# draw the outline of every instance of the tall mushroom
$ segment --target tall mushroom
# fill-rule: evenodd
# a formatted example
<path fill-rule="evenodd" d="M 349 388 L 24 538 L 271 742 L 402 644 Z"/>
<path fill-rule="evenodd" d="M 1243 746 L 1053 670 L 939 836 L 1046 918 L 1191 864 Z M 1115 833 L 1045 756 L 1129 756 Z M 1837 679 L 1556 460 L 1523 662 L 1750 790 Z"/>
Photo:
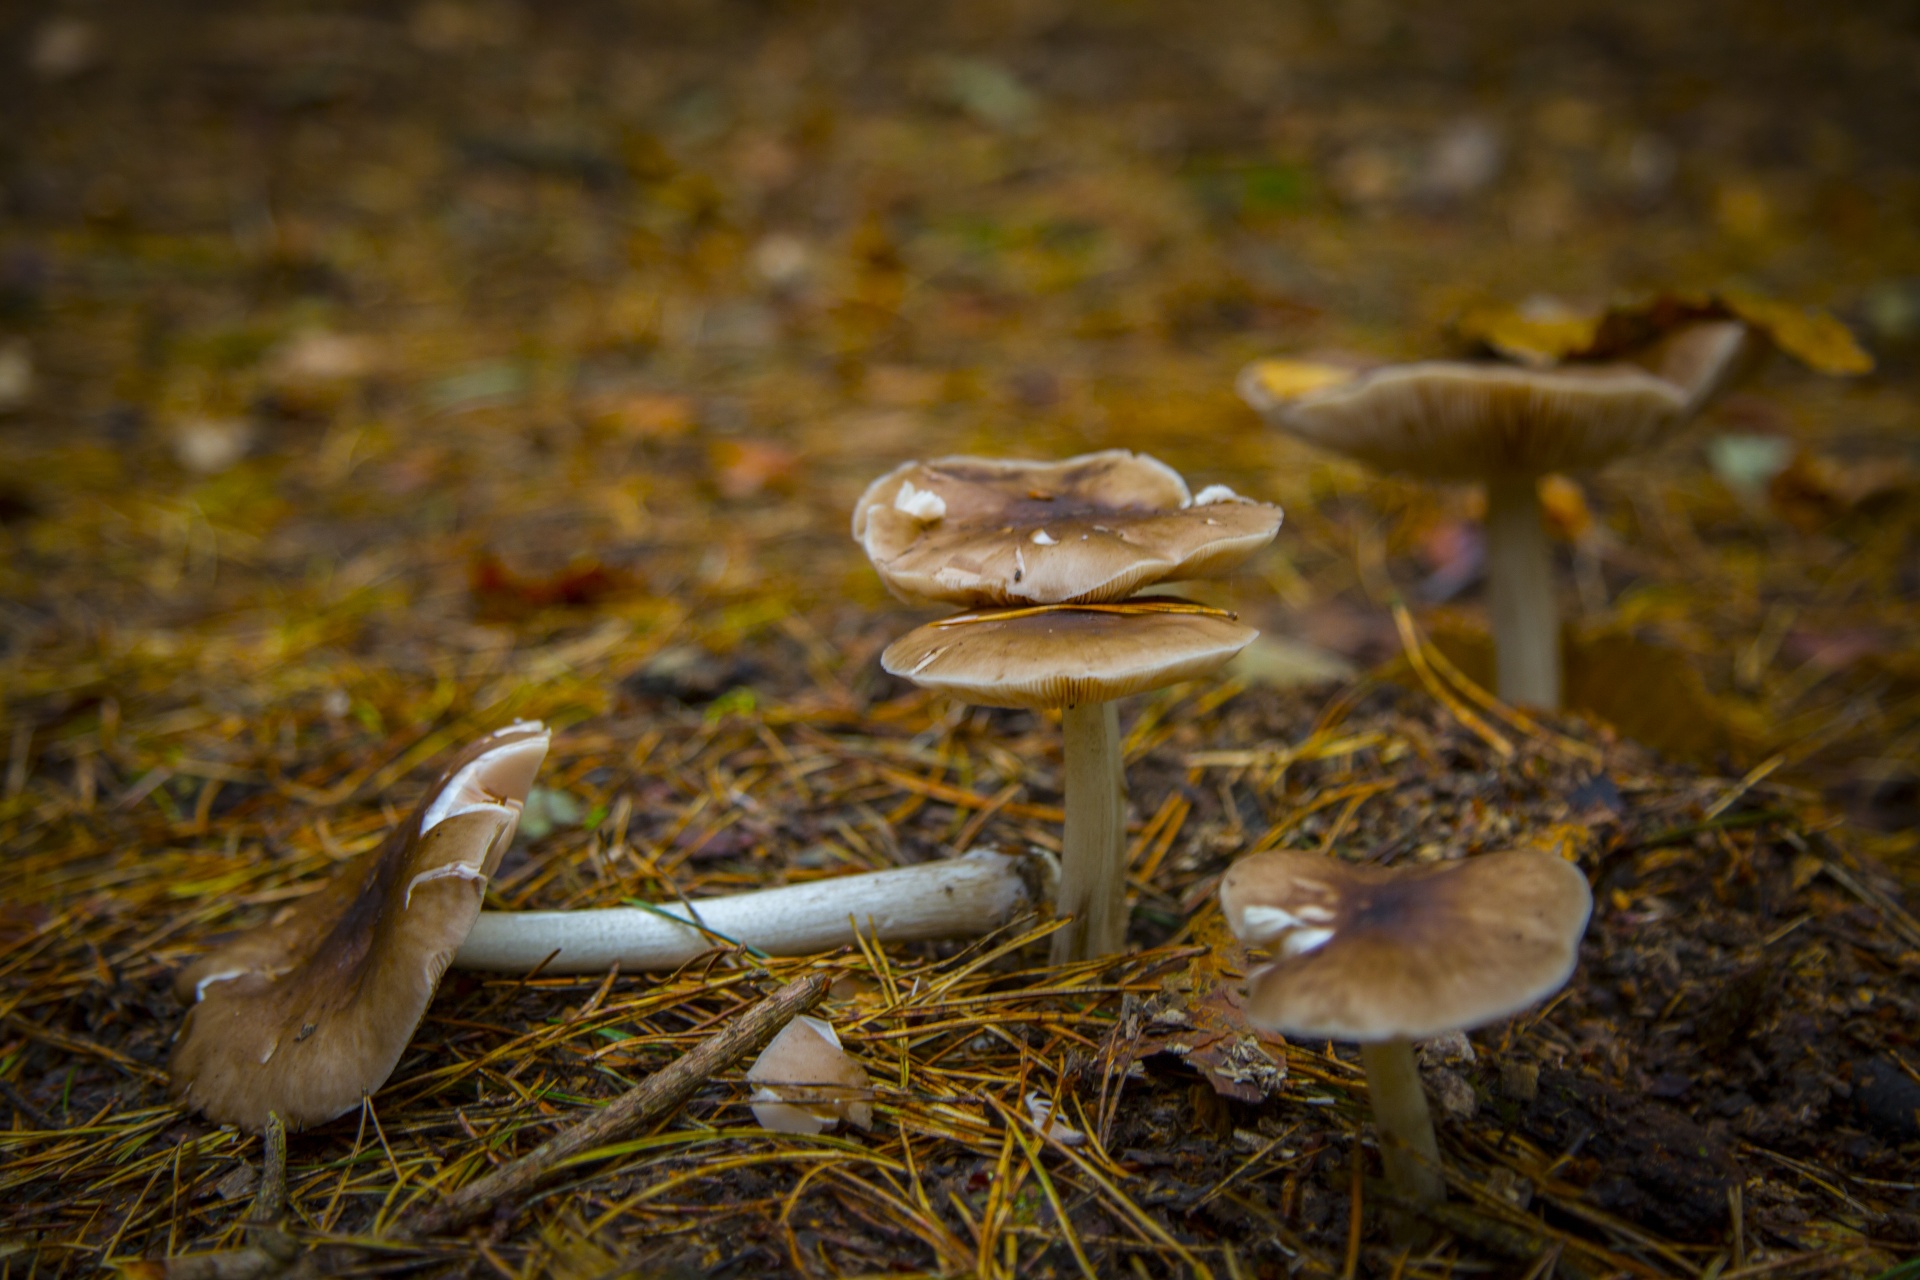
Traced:
<path fill-rule="evenodd" d="M 175 993 L 192 1003 L 170 1059 L 172 1096 L 212 1119 L 258 1133 L 275 1112 L 292 1131 L 320 1124 L 352 1109 L 386 1080 L 398 1062 L 455 951 L 479 914 L 485 885 L 512 839 L 518 815 L 549 742 L 548 730 L 536 723 L 518 723 L 469 745 L 379 848 L 350 865 L 319 891 L 197 961 L 176 976 Z"/>
<path fill-rule="evenodd" d="M 1733 321 L 1708 321 L 1677 330 L 1630 362 L 1527 368 L 1499 364 L 1435 361 L 1381 367 L 1358 375 L 1329 368 L 1323 378 L 1303 378 L 1288 363 L 1257 362 L 1243 370 L 1238 384 L 1241 395 L 1271 423 L 1309 442 L 1348 454 L 1381 469 L 1430 479 L 1485 483 L 1489 608 L 1496 647 L 1498 693 L 1507 700 L 1557 709 L 1561 698 L 1560 636 L 1550 548 L 1541 517 L 1537 483 L 1547 473 L 1592 468 L 1653 446 L 1697 412 L 1749 351 L 1745 326 Z"/>
<path fill-rule="evenodd" d="M 1227 615 L 1180 601 L 1125 599 L 1153 583 L 1223 575 L 1274 538 L 1282 512 L 1215 485 L 1194 496 L 1177 472 L 1150 457 L 1112 449 L 1048 464 L 961 457 L 905 464 L 870 485 L 854 510 L 853 531 L 891 592 L 910 603 L 946 603 L 973 610 L 917 629 L 890 646 L 881 661 L 889 672 L 980 704 L 1063 711 L 1065 813 L 1059 907 L 1074 923 L 1054 936 L 1055 962 L 1117 952 L 1125 944 L 1124 781 L 1113 699 L 1212 672 L 1258 634 Z"/>
<path fill-rule="evenodd" d="M 1417 1203 L 1436 1203 L 1445 1196 L 1437 1145 L 1411 1042 L 1472 1029 L 1514 1014 L 1562 987 L 1572 974 L 1591 907 L 1590 889 L 1578 868 L 1550 854 L 1523 851 L 1488 854 L 1457 861 L 1393 868 L 1353 865 L 1319 854 L 1275 850 L 1234 862 L 1221 881 L 1220 900 L 1229 928 L 1244 944 L 1277 952 L 1273 960 L 1248 974 L 1247 1018 L 1254 1026 L 1288 1035 L 1359 1042 L 1387 1176 L 1401 1195 Z"/>

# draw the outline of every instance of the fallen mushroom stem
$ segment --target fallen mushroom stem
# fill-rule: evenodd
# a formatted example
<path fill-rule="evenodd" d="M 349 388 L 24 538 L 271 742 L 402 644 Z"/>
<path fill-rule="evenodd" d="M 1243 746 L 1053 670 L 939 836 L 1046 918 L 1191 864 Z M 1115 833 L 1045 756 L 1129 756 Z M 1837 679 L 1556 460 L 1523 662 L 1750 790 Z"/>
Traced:
<path fill-rule="evenodd" d="M 1124 767 L 1120 751 L 1116 705 L 1110 701 L 1064 708 L 1063 714 L 1065 815 L 1058 910 L 1073 920 L 1052 938 L 1052 961 L 1057 964 L 1121 951 L 1125 941 Z"/>
<path fill-rule="evenodd" d="M 1562 696 L 1559 621 L 1553 581 L 1551 552 L 1542 518 L 1536 479 L 1529 476 L 1491 478 L 1487 484 L 1486 548 L 1489 607 L 1496 650 L 1497 692 L 1504 701 L 1557 709 Z"/>
<path fill-rule="evenodd" d="M 1410 1040 L 1395 1039 L 1360 1045 L 1379 1141 L 1379 1148 L 1389 1183 L 1405 1198 L 1419 1205 L 1439 1204 L 1445 1197 L 1445 1183 L 1430 1113 Z"/>
<path fill-rule="evenodd" d="M 806 955 L 853 944 L 857 936 L 880 941 L 902 942 L 978 936 L 1047 899 L 1058 873 L 1045 853 L 1012 855 L 981 849 L 960 857 L 894 870 L 829 879 L 739 895 L 648 907 L 566 911 L 483 912 L 453 960 L 453 967 L 501 972 L 567 974 L 602 972 L 616 963 L 625 971 L 671 969 L 713 948 L 719 938 L 774 956 Z"/>

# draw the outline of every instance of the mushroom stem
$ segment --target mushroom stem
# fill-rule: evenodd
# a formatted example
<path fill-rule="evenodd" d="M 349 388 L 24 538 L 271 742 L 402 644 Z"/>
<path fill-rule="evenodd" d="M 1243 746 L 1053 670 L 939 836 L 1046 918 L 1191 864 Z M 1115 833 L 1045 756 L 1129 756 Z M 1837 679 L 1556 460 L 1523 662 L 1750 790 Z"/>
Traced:
<path fill-rule="evenodd" d="M 1360 1045 L 1379 1141 L 1379 1147 L 1389 1182 L 1402 1196 L 1420 1205 L 1433 1205 L 1445 1199 L 1445 1188 L 1432 1121 L 1410 1040 L 1395 1039 Z"/>
<path fill-rule="evenodd" d="M 1110 701 L 1066 707 L 1063 714 L 1065 815 L 1058 910 L 1073 919 L 1052 937 L 1052 962 L 1057 964 L 1117 953 L 1124 948 L 1127 919 L 1125 889 L 1124 768 L 1120 752 L 1116 705 Z"/>
<path fill-rule="evenodd" d="M 853 944 L 856 934 L 879 941 L 915 941 L 981 935 L 1044 899 L 1056 874 L 1046 854 L 1011 855 L 980 849 L 961 857 L 901 869 L 828 879 L 756 892 L 655 907 L 565 911 L 483 912 L 453 959 L 453 967 L 523 974 L 539 965 L 544 974 L 600 973 L 616 963 L 625 971 L 671 969 L 721 944 L 717 935 L 773 955 L 805 955 Z M 701 927 L 667 918 L 696 919 Z"/>
<path fill-rule="evenodd" d="M 1507 701 L 1557 710 L 1561 700 L 1560 633 L 1550 550 L 1539 501 L 1535 476 L 1501 477 L 1488 480 L 1486 530 L 1489 601 L 1496 652 L 1498 696 Z"/>

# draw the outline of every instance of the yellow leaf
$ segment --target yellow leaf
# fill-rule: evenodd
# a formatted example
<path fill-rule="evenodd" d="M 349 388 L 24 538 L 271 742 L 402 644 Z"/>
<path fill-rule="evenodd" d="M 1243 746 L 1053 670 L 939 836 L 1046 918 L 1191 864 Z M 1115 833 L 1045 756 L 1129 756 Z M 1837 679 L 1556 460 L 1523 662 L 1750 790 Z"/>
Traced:
<path fill-rule="evenodd" d="M 1333 364 L 1306 360 L 1268 359 L 1251 364 L 1243 376 L 1243 386 L 1249 391 L 1263 397 L 1270 403 L 1280 403 L 1347 382 L 1357 376 L 1357 370 Z"/>
<path fill-rule="evenodd" d="M 1455 322 L 1455 331 L 1465 340 L 1483 345 L 1506 359 L 1533 366 L 1550 366 L 1590 348 L 1596 336 L 1602 318 L 1563 309 L 1542 313 L 1536 308 L 1521 309 L 1492 304 L 1470 306 Z"/>
<path fill-rule="evenodd" d="M 1742 291 L 1731 290 L 1722 293 L 1719 298 L 1733 315 L 1762 331 L 1783 351 L 1814 371 L 1837 375 L 1857 375 L 1872 371 L 1875 361 L 1857 342 L 1845 325 L 1823 309 L 1798 307 Z"/>

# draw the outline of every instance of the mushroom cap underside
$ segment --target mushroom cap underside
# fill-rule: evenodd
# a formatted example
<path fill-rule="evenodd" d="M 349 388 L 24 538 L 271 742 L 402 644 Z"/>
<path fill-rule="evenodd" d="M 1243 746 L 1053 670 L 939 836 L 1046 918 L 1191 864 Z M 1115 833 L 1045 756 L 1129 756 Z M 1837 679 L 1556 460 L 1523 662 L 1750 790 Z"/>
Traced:
<path fill-rule="evenodd" d="M 1591 907 L 1590 889 L 1578 867 L 1550 854 L 1520 851 L 1489 854 L 1451 862 L 1391 869 L 1350 865 L 1323 855 L 1280 850 L 1246 857 L 1230 867 L 1221 884 L 1221 904 L 1231 930 L 1245 943 L 1277 950 L 1277 959 L 1249 973 L 1246 1011 L 1252 1025 L 1290 1035 L 1364 1042 L 1425 1038 L 1484 1025 L 1519 1011 L 1561 987 L 1571 975 Z"/>
<path fill-rule="evenodd" d="M 176 993 L 194 1002 L 178 1035 L 170 1065 L 173 1096 L 214 1120 L 257 1132 L 276 1111 L 292 1130 L 318 1124 L 350 1110 L 385 1081 L 397 1063 L 452 957 L 477 918 L 486 882 L 510 842 L 521 805 L 547 747 L 548 732 L 538 725 L 517 725 L 473 744 L 456 759 L 405 822 L 394 829 L 378 849 L 350 864 L 318 891 L 189 966 L 175 980 Z"/>
<path fill-rule="evenodd" d="M 869 486 L 854 510 L 853 532 L 891 592 L 908 603 L 983 606 L 1111 601 L 1158 582 L 1217 576 L 1227 572 L 1274 538 L 1281 521 L 1280 509 L 1215 488 L 1195 500 L 1182 477 L 1158 460 L 1119 449 L 1048 463 L 957 457 L 904 464 Z"/>
<path fill-rule="evenodd" d="M 1692 403 L 1687 390 L 1647 370 L 1624 364 L 1533 369 L 1482 363 L 1432 361 L 1382 367 L 1345 382 L 1291 398 L 1275 396 L 1260 378 L 1258 363 L 1241 372 L 1240 394 L 1271 423 L 1306 441 L 1350 455 L 1377 468 L 1439 479 L 1476 480 L 1592 468 L 1652 446 L 1684 420 Z"/>
<path fill-rule="evenodd" d="M 890 673 L 979 705 L 1035 709 L 1067 707 L 1101 702 L 1210 674 L 1257 637 L 1258 631 L 1217 612 L 1131 612 L 1123 605 L 1104 610 L 1071 607 L 964 614 L 919 627 L 894 642 L 882 653 L 882 666 Z"/>

